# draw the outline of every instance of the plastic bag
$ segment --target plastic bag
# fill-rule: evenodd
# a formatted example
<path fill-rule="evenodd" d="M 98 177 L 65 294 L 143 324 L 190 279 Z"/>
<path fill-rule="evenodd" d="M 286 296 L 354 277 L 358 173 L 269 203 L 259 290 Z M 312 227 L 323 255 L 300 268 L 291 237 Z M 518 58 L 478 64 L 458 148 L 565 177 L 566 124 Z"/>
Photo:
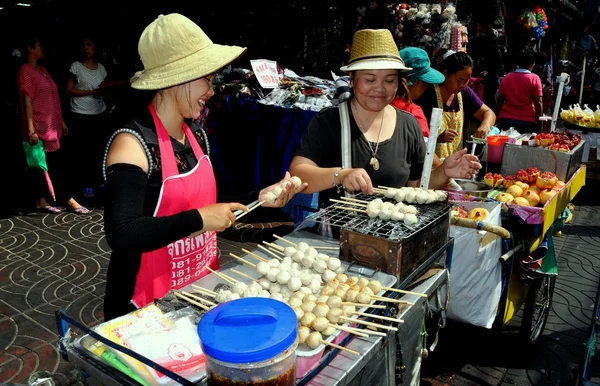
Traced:
<path fill-rule="evenodd" d="M 23 147 L 27 164 L 28 169 L 39 170 L 44 171 L 48 171 L 43 143 L 43 142 L 39 140 L 35 145 L 31 145 L 28 141 L 23 141 Z"/>

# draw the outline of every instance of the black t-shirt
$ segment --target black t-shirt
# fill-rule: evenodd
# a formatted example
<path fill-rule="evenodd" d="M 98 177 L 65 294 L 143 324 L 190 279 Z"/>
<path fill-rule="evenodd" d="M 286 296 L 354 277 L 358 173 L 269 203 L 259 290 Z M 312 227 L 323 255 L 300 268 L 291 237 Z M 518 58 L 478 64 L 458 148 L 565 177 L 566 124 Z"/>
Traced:
<path fill-rule="evenodd" d="M 372 154 L 368 143 L 355 121 L 350 113 L 351 135 L 352 168 L 364 168 L 371 178 L 374 187 L 379 185 L 397 187 L 406 186 L 407 182 L 420 179 L 423 167 L 426 151 L 425 144 L 420 126 L 414 117 L 409 113 L 396 109 L 396 124 L 394 132 L 390 139 L 380 142 L 377 152 L 380 168 L 376 170 L 369 164 Z M 311 121 L 302 136 L 301 143 L 296 155 L 310 159 L 321 168 L 341 167 L 342 163 L 341 140 L 341 125 L 338 107 L 331 107 L 320 111 Z M 333 188 L 321 193 L 319 199 L 321 206 L 330 206 L 329 199 L 341 195 Z M 371 147 L 375 150 L 377 143 L 371 143 Z"/>

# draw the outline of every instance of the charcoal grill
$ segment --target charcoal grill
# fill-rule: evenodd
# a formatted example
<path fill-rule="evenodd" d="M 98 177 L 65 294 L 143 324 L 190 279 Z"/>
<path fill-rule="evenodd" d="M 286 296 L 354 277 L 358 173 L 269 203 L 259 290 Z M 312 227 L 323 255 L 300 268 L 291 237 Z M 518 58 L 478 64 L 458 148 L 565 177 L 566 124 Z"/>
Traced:
<path fill-rule="evenodd" d="M 446 202 L 437 202 L 427 205 L 415 205 L 419 211 L 418 217 L 419 223 L 411 226 L 395 221 L 369 218 L 366 214 L 349 210 L 339 209 L 342 204 L 335 204 L 321 210 L 309 216 L 307 220 L 322 224 L 340 228 L 340 240 L 341 258 L 346 261 L 363 265 L 396 276 L 399 282 L 416 270 L 429 257 L 445 245 L 449 238 L 450 215 L 451 205 Z M 365 201 L 371 201 L 377 198 L 387 201 L 395 202 L 380 195 L 369 195 L 359 194 L 354 198 Z M 352 207 L 350 203 L 345 207 Z"/>

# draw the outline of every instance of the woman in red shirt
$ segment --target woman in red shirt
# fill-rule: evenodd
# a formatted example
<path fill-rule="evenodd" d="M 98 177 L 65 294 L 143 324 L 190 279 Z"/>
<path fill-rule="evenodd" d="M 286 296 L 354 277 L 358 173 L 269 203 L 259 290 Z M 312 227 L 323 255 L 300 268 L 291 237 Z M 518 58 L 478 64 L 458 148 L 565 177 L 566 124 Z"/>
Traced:
<path fill-rule="evenodd" d="M 23 140 L 35 145 L 39 140 L 43 143 L 49 172 L 57 197 L 57 202 L 64 202 L 68 210 L 78 214 L 86 214 L 90 211 L 73 199 L 67 188 L 68 178 L 63 152 L 60 141 L 62 137 L 69 132 L 63 119 L 61 109 L 57 86 L 46 69 L 37 62 L 43 58 L 43 51 L 38 39 L 33 38 L 23 43 L 27 62 L 21 66 L 18 72 L 18 86 L 23 127 Z M 40 186 L 33 189 L 38 190 L 36 209 L 48 213 L 60 213 L 61 210 L 49 204 L 45 194 L 49 194 L 44 176 L 36 176 Z"/>

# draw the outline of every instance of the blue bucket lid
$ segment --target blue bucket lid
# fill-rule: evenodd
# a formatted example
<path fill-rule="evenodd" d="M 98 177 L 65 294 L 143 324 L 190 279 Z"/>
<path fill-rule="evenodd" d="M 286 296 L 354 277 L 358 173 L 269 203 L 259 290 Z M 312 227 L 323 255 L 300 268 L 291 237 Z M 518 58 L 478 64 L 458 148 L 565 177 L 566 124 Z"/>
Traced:
<path fill-rule="evenodd" d="M 285 351 L 294 343 L 297 337 L 297 318 L 295 313 L 289 305 L 276 300 L 265 298 L 245 298 L 227 302 L 216 307 L 205 314 L 198 325 L 198 332 L 204 353 L 208 356 L 222 362 L 231 363 L 246 363 L 259 362 L 273 358 Z"/>

